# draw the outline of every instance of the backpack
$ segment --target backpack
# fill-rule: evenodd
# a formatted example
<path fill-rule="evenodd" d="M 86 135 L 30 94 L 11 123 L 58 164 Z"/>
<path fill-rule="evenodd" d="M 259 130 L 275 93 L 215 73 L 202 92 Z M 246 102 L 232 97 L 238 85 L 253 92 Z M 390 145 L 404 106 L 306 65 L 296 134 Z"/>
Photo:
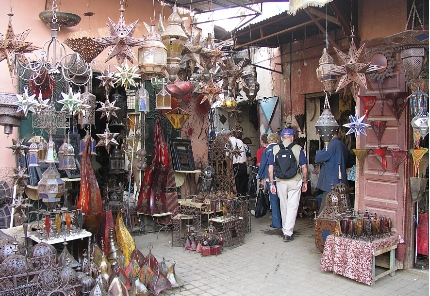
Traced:
<path fill-rule="evenodd" d="M 286 148 L 281 142 L 280 149 L 275 157 L 274 170 L 274 174 L 276 178 L 283 179 L 291 179 L 297 174 L 298 170 L 298 166 L 297 161 L 293 153 L 292 148 L 295 144 L 293 143 L 289 144 Z"/>

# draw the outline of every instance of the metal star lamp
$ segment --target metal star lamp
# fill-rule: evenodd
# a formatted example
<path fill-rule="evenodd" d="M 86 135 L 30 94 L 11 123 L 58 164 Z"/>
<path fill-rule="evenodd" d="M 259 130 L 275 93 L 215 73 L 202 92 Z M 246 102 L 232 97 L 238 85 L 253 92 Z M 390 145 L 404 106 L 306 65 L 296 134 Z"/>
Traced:
<path fill-rule="evenodd" d="M 5 35 L 0 33 L 0 62 L 6 59 L 6 60 L 11 78 L 14 74 L 15 68 L 15 55 L 33 52 L 35 50 L 40 49 L 37 47 L 32 45 L 32 43 L 25 41 L 26 38 L 30 32 L 31 29 L 28 29 L 18 34 L 15 34 L 13 29 L 12 22 L 12 18 L 13 14 L 11 8 L 11 12 L 7 14 L 9 16 L 9 20 L 7 30 Z"/>
<path fill-rule="evenodd" d="M 107 25 L 111 35 L 109 36 L 92 39 L 101 45 L 110 46 L 105 62 L 106 62 L 115 57 L 116 57 L 118 64 L 123 64 L 126 59 L 132 63 L 136 58 L 135 54 L 132 47 L 142 45 L 144 40 L 132 37 L 137 25 L 138 20 L 129 25 L 125 25 L 124 14 L 124 0 L 120 0 L 120 15 L 118 23 L 116 25 L 109 17 Z"/>
<path fill-rule="evenodd" d="M 366 136 L 367 136 L 367 134 L 364 128 L 371 126 L 369 125 L 371 124 L 364 123 L 363 120 L 365 119 L 366 115 L 364 115 L 360 117 L 357 112 L 357 109 L 355 115 L 349 115 L 350 123 L 345 124 L 342 126 L 350 128 L 346 134 L 347 135 L 354 133 L 356 138 L 358 137 L 360 133 Z"/>

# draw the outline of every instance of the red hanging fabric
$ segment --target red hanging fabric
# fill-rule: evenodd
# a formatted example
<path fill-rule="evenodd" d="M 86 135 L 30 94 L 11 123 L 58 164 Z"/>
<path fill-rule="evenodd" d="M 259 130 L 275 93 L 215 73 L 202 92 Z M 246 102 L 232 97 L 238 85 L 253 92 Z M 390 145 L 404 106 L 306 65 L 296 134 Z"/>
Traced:
<path fill-rule="evenodd" d="M 152 161 L 150 166 L 145 173 L 144 178 L 141 183 L 141 187 L 138 199 L 137 210 L 145 214 L 150 215 L 168 212 L 174 212 L 176 209 L 178 204 L 177 199 L 177 191 L 170 192 L 173 188 L 176 189 L 176 185 L 175 181 L 173 168 L 171 164 L 167 146 L 162 133 L 160 116 L 158 116 L 155 121 L 154 134 L 153 140 L 154 146 L 152 156 Z"/>
<path fill-rule="evenodd" d="M 81 177 L 79 198 L 77 204 L 77 209 L 81 209 L 84 216 L 83 228 L 95 234 L 100 224 L 102 213 L 103 212 L 101 195 L 98 183 L 96 179 L 95 172 L 92 163 L 90 147 L 91 141 L 91 137 L 88 137 L 85 144 L 85 148 L 83 152 L 81 166 Z"/>

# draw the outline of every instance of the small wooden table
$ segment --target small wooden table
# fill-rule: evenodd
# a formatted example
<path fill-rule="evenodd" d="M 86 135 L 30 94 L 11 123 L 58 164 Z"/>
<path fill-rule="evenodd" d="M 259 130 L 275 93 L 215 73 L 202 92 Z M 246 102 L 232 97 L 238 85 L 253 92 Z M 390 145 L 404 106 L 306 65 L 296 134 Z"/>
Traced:
<path fill-rule="evenodd" d="M 398 239 L 395 235 L 370 241 L 365 241 L 331 235 L 329 235 L 326 240 L 320 266 L 322 271 L 329 271 L 352 279 L 359 282 L 371 285 L 377 280 L 388 274 L 394 276 L 396 271 L 395 256 L 395 250 L 397 247 Z M 376 257 L 389 251 L 389 269 L 377 275 L 376 274 Z"/>

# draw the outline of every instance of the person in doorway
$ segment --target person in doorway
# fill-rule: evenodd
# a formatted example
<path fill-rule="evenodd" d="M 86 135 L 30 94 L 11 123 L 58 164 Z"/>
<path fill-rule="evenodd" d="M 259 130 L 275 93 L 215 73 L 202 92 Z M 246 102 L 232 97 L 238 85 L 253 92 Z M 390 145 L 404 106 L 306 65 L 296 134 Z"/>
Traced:
<path fill-rule="evenodd" d="M 260 140 L 260 145 L 261 147 L 257 150 L 256 155 L 256 166 L 259 167 L 261 162 L 262 154 L 265 149 L 268 145 L 268 135 L 265 133 L 261 135 Z"/>
<path fill-rule="evenodd" d="M 272 221 L 270 227 L 275 228 L 282 228 L 282 222 L 280 208 L 280 203 L 279 198 L 276 192 L 274 193 L 270 192 L 270 187 L 268 171 L 269 166 L 268 161 L 269 157 L 273 156 L 273 147 L 277 144 L 278 140 L 278 134 L 272 133 L 267 136 L 267 140 L 268 144 L 264 150 L 261 156 L 261 161 L 258 172 L 257 177 L 260 181 L 260 186 L 264 187 L 265 184 L 269 192 L 269 198 L 272 215 Z M 273 178 L 274 184 L 276 184 L 275 178 Z"/>
<path fill-rule="evenodd" d="M 276 186 L 274 182 L 274 167 L 276 154 L 280 151 L 281 147 L 278 145 L 274 146 L 272 153 L 269 157 L 268 162 L 269 165 L 268 170 L 270 189 L 271 194 L 277 193 L 280 201 L 280 207 L 282 223 L 283 237 L 284 242 L 289 242 L 293 240 L 293 232 L 300 200 L 301 192 L 307 192 L 308 176 L 307 159 L 300 145 L 295 144 L 291 148 L 298 166 L 297 173 L 292 178 L 286 179 L 276 178 Z M 294 130 L 290 128 L 286 128 L 281 131 L 281 140 L 284 147 L 286 147 L 294 142 Z"/>
<path fill-rule="evenodd" d="M 320 171 L 318 179 L 317 188 L 322 192 L 317 196 L 317 200 L 320 207 L 319 212 L 321 212 L 325 205 L 325 199 L 327 195 L 331 190 L 331 186 L 340 183 L 347 185 L 347 176 L 346 171 L 347 167 L 352 167 L 348 165 L 354 162 L 354 160 L 346 145 L 342 142 L 338 136 L 338 132 L 336 130 L 326 150 L 325 147 L 316 152 L 315 163 L 320 163 Z"/>
<path fill-rule="evenodd" d="M 227 130 L 223 132 L 224 139 L 228 142 L 231 149 L 239 149 L 241 153 L 237 154 L 232 154 L 231 151 L 226 153 L 227 160 L 231 162 L 233 168 L 233 172 L 235 176 L 235 183 L 236 187 L 237 195 L 247 195 L 247 182 L 248 178 L 247 169 L 247 157 L 245 148 L 245 144 L 239 139 L 234 136 L 230 130 Z"/>

